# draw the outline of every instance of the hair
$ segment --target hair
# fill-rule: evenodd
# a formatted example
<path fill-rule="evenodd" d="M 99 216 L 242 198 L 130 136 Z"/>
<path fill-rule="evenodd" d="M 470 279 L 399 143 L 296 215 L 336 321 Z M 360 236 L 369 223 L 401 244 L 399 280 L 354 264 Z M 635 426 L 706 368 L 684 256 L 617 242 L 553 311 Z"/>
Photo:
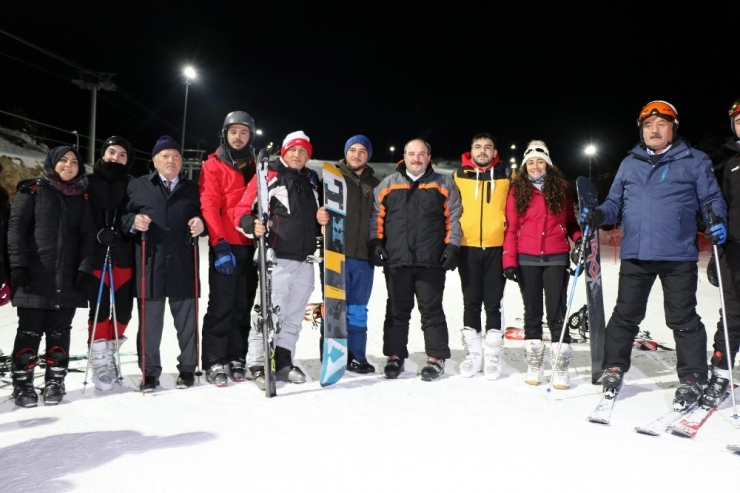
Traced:
<path fill-rule="evenodd" d="M 405 155 L 408 145 L 412 142 L 416 142 L 414 141 L 422 142 L 427 148 L 429 155 L 431 155 L 431 145 L 423 139 L 419 138 L 414 138 L 416 139 L 412 139 L 405 144 L 404 147 L 404 153 Z"/>
<path fill-rule="evenodd" d="M 558 214 L 562 212 L 566 203 L 567 194 L 569 193 L 565 179 L 560 170 L 553 165 L 547 167 L 545 180 L 542 187 L 542 193 L 544 197 L 547 208 L 553 213 Z M 531 200 L 534 186 L 530 181 L 525 168 L 516 177 L 512 182 L 513 193 L 515 198 L 515 204 L 518 215 L 523 216 L 529 207 Z"/>
<path fill-rule="evenodd" d="M 471 147 L 475 142 L 475 141 L 483 139 L 488 139 L 492 141 L 494 149 L 497 149 L 497 143 L 494 137 L 487 133 L 483 132 L 484 133 L 479 133 L 475 134 L 471 140 Z"/>

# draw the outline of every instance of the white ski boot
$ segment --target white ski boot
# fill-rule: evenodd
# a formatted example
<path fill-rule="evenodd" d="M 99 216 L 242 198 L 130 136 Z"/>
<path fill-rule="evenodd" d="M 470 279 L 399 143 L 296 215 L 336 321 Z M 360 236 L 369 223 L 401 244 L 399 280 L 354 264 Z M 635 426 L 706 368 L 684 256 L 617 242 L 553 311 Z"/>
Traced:
<path fill-rule="evenodd" d="M 542 381 L 544 369 L 544 364 L 543 364 L 545 349 L 543 341 L 540 339 L 529 339 L 525 341 L 525 357 L 528 363 L 527 374 L 525 378 L 525 383 L 532 385 L 539 385 Z"/>
<path fill-rule="evenodd" d="M 122 373 L 118 367 L 118 360 L 119 362 L 118 353 L 120 348 L 127 340 L 127 336 L 120 336 L 117 342 L 115 339 L 108 341 L 107 350 L 107 356 L 108 372 L 114 380 L 122 380 Z"/>
<path fill-rule="evenodd" d="M 481 333 L 470 327 L 466 327 L 461 330 L 463 345 L 467 353 L 465 358 L 460 365 L 459 370 L 461 377 L 469 378 L 481 371 L 483 362 L 483 354 Z"/>
<path fill-rule="evenodd" d="M 553 388 L 562 390 L 570 388 L 569 365 L 572 358 L 572 345 L 567 343 L 562 343 L 559 357 L 557 353 L 557 343 L 553 343 L 551 347 L 551 358 L 554 365 L 552 379 L 552 386 Z"/>
<path fill-rule="evenodd" d="M 103 391 L 107 391 L 112 389 L 113 379 L 109 371 L 108 367 L 107 346 L 108 342 L 104 339 L 94 340 L 91 346 L 91 353 L 90 364 L 92 368 L 92 377 L 96 389 Z"/>
<path fill-rule="evenodd" d="M 500 376 L 502 369 L 501 355 L 504 343 L 504 336 L 502 330 L 492 329 L 486 331 L 484 346 L 484 374 L 486 379 L 491 380 L 495 380 Z"/>

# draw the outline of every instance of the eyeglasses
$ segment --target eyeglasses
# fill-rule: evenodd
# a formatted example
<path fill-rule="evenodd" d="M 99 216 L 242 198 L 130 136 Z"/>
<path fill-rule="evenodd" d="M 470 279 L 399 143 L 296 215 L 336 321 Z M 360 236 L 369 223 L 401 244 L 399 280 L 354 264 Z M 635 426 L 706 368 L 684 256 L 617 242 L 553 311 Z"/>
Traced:
<path fill-rule="evenodd" d="M 533 152 L 543 153 L 549 157 L 549 153 L 547 149 L 544 149 L 539 147 L 535 147 L 533 148 L 529 148 L 525 150 L 524 155 L 525 156 Z"/>

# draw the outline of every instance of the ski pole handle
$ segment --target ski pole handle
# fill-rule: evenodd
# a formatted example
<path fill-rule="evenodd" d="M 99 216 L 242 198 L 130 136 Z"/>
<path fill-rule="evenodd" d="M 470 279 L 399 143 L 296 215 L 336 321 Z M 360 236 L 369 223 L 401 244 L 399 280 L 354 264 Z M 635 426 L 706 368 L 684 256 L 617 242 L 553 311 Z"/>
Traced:
<path fill-rule="evenodd" d="M 717 217 L 713 211 L 711 202 L 709 203 L 705 206 L 709 220 L 709 226 L 710 228 L 715 225 L 719 222 Z"/>

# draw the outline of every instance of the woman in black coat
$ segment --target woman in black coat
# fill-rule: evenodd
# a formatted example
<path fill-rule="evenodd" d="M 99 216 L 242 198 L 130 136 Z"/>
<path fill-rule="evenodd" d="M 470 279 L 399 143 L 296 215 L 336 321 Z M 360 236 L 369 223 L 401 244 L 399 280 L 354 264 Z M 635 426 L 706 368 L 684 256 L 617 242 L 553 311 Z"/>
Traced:
<path fill-rule="evenodd" d="M 43 172 L 38 178 L 21 182 L 11 208 L 8 230 L 8 251 L 11 269 L 12 303 L 17 309 L 19 323 L 13 350 L 13 397 L 17 405 L 24 407 L 35 407 L 38 399 L 33 383 L 33 375 L 42 336 L 46 335 L 46 371 L 43 395 L 45 404 L 58 404 L 65 393 L 64 380 L 69 359 L 70 331 L 76 309 L 87 307 L 86 291 L 91 279 L 95 230 L 85 191 L 87 182 L 81 156 L 77 150 L 67 145 L 53 148 L 46 157 Z"/>

